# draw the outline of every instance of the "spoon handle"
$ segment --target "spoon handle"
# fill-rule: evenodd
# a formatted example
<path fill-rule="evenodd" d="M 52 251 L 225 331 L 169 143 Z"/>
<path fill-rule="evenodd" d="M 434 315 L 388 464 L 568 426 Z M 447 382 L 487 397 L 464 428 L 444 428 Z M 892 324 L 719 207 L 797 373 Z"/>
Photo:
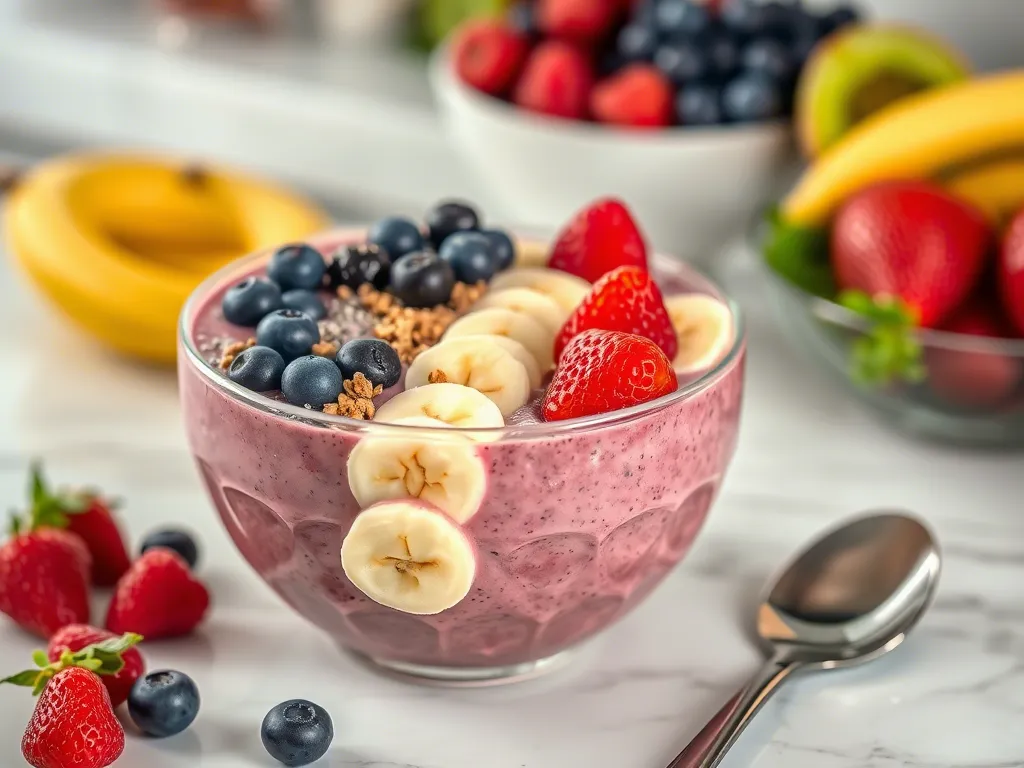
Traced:
<path fill-rule="evenodd" d="M 799 664 L 784 658 L 774 658 L 767 661 L 754 678 L 715 715 L 687 747 L 669 764 L 668 768 L 716 768 L 761 706 Z"/>

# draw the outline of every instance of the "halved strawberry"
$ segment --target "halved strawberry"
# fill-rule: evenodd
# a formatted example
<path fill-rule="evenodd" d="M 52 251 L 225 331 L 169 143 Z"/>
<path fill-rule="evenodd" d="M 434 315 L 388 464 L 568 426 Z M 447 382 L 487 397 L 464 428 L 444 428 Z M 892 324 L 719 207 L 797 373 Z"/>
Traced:
<path fill-rule="evenodd" d="M 655 399 L 674 391 L 677 386 L 677 378 L 670 361 L 656 344 L 642 337 L 617 331 L 589 330 L 574 337 L 564 351 L 542 403 L 543 418 L 547 421 L 555 421 L 615 411 Z"/>
<path fill-rule="evenodd" d="M 470 22 L 460 27 L 455 36 L 452 52 L 454 66 L 457 74 L 466 84 L 491 95 L 502 95 L 510 89 L 518 76 L 529 49 L 528 41 L 514 29 L 498 20 L 485 19 Z"/>
<path fill-rule="evenodd" d="M 647 246 L 643 236 L 624 202 L 613 198 L 604 198 L 596 201 L 577 214 L 559 235 L 552 249 L 548 263 L 549 267 L 565 271 L 592 282 L 611 270 L 621 266 L 632 266 L 647 270 Z"/>
<path fill-rule="evenodd" d="M 614 269 L 600 278 L 564 324 L 555 342 L 554 355 L 557 362 L 563 350 L 573 337 L 584 331 L 594 329 L 618 331 L 642 336 L 656 343 L 671 361 L 678 352 L 678 340 L 658 286 L 645 270 L 637 267 L 628 266 Z"/>

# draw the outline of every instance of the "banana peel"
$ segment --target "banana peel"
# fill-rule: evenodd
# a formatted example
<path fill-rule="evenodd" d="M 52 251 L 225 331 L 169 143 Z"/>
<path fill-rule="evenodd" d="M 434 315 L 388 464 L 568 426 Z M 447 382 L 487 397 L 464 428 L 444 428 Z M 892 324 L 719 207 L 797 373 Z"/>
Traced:
<path fill-rule="evenodd" d="M 329 217 L 310 202 L 286 190 L 226 168 L 185 164 L 172 158 L 150 155 L 114 153 L 86 153 L 60 157 L 36 166 L 16 180 L 6 199 L 4 222 L 9 251 L 37 288 L 76 325 L 111 349 L 140 360 L 168 365 L 175 360 L 178 315 L 188 296 L 205 277 L 237 257 L 259 249 L 303 238 L 328 226 Z"/>

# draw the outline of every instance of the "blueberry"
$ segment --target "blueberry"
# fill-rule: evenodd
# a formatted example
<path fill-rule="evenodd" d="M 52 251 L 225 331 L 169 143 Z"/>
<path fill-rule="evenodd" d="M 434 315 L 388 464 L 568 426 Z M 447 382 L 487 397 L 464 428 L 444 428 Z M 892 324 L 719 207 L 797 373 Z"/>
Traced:
<path fill-rule="evenodd" d="M 658 41 L 657 34 L 651 25 L 635 23 L 626 24 L 619 32 L 616 42 L 616 50 L 620 58 L 627 62 L 650 61 L 654 54 Z"/>
<path fill-rule="evenodd" d="M 309 701 L 297 699 L 284 702 L 271 709 L 263 720 L 261 731 L 261 737 L 266 750 L 273 758 L 287 766 L 303 766 L 314 762 L 327 753 L 334 736 L 333 723 L 328 713 L 321 707 Z"/>
<path fill-rule="evenodd" d="M 162 529 L 151 533 L 145 537 L 141 545 L 140 553 L 144 553 L 153 548 L 163 548 L 172 550 L 181 556 L 188 564 L 190 568 L 194 569 L 198 563 L 199 555 L 197 544 L 192 536 L 183 530 L 175 529 Z"/>
<path fill-rule="evenodd" d="M 435 250 L 439 248 L 447 236 L 455 232 L 478 229 L 480 223 L 479 218 L 475 210 L 467 204 L 457 201 L 447 201 L 439 204 L 428 212 L 426 218 L 430 241 Z"/>
<path fill-rule="evenodd" d="M 303 312 L 292 309 L 282 309 L 271 313 L 261 320 L 256 330 L 257 345 L 268 347 L 278 352 L 286 362 L 309 353 L 313 345 L 320 340 L 319 329 L 315 321 Z"/>
<path fill-rule="evenodd" d="M 255 346 L 244 350 L 233 358 L 228 369 L 228 376 L 231 381 L 255 392 L 265 392 L 279 389 L 281 376 L 285 366 L 285 361 L 281 354 L 272 348 L 265 346 Z"/>
<path fill-rule="evenodd" d="M 127 704 L 130 717 L 144 734 L 154 737 L 168 737 L 184 731 L 196 718 L 200 705 L 199 691 L 194 681 L 182 672 L 170 670 L 152 672 L 136 680 L 130 691 Z"/>
<path fill-rule="evenodd" d="M 731 77 L 736 71 L 739 65 L 740 55 L 739 46 L 734 37 L 727 34 L 715 34 L 706 41 L 705 46 L 709 62 L 710 75 L 720 82 Z"/>
<path fill-rule="evenodd" d="M 607 49 L 599 54 L 596 68 L 599 77 L 608 77 L 613 75 L 619 71 L 627 62 L 615 49 Z"/>
<path fill-rule="evenodd" d="M 693 36 L 702 34 L 710 28 L 712 19 L 707 9 L 691 0 L 658 0 L 655 9 L 655 23 L 659 32 L 666 37 Z"/>
<path fill-rule="evenodd" d="M 316 321 L 323 319 L 327 314 L 326 307 L 317 292 L 303 289 L 295 289 L 282 294 L 282 303 L 284 308 L 297 310 L 303 312 Z"/>
<path fill-rule="evenodd" d="M 388 217 L 378 221 L 370 228 L 367 240 L 369 244 L 376 246 L 385 252 L 391 260 L 395 260 L 408 253 L 421 250 L 424 244 L 422 234 L 418 226 L 408 219 L 399 217 Z"/>
<path fill-rule="evenodd" d="M 721 95 L 719 89 L 713 85 L 701 84 L 695 84 L 684 87 L 676 96 L 676 106 L 677 120 L 681 125 L 698 126 L 706 126 L 719 124 L 722 120 L 721 109 Z"/>
<path fill-rule="evenodd" d="M 478 232 L 459 232 L 447 237 L 438 254 L 441 259 L 450 264 L 457 280 L 471 284 L 481 281 L 489 281 L 498 270 L 498 264 L 491 247 L 490 239 Z"/>
<path fill-rule="evenodd" d="M 677 87 L 702 78 L 709 74 L 710 64 L 707 53 L 694 43 L 682 40 L 667 43 L 658 48 L 654 57 L 654 64 Z"/>
<path fill-rule="evenodd" d="M 752 74 L 744 74 L 732 80 L 725 86 L 722 96 L 722 108 L 724 116 L 729 120 L 736 122 L 755 122 L 778 117 L 783 111 L 783 97 L 777 85 L 771 80 L 762 75 Z"/>
<path fill-rule="evenodd" d="M 321 356 L 309 355 L 295 359 L 287 365 L 282 376 L 281 390 L 287 402 L 321 411 L 323 405 L 336 401 L 343 388 L 342 374 L 333 360 Z"/>
<path fill-rule="evenodd" d="M 742 52 L 741 63 L 744 70 L 749 73 L 762 75 L 780 84 L 784 84 L 795 75 L 797 65 L 790 50 L 781 42 L 772 38 L 759 38 L 750 42 Z"/>
<path fill-rule="evenodd" d="M 820 31 L 822 36 L 830 34 L 843 27 L 857 23 L 860 19 L 859 13 L 853 8 L 849 6 L 840 6 L 823 16 L 820 21 Z"/>
<path fill-rule="evenodd" d="M 320 287 L 326 267 L 324 260 L 318 250 L 304 244 L 292 244 L 281 247 L 272 255 L 267 268 L 267 276 L 279 285 L 283 291 L 294 289 L 315 289 Z"/>
<path fill-rule="evenodd" d="M 266 314 L 282 307 L 282 297 L 280 289 L 276 284 L 264 278 L 249 277 L 225 291 L 222 301 L 222 309 L 225 319 L 233 324 L 250 327 L 255 326 Z"/>
<path fill-rule="evenodd" d="M 764 4 L 762 8 L 762 26 L 761 33 L 774 36 L 784 41 L 790 41 L 795 30 L 795 26 L 803 11 L 795 5 L 773 0 Z"/>
<path fill-rule="evenodd" d="M 764 33 L 767 19 L 764 6 L 755 0 L 727 0 L 720 13 L 720 18 L 724 25 L 732 31 L 741 35 L 748 36 Z"/>
<path fill-rule="evenodd" d="M 425 251 L 404 256 L 393 265 L 391 272 L 390 291 L 407 306 L 423 308 L 446 303 L 450 298 L 455 281 L 455 276 L 451 266 L 434 252 Z"/>
<path fill-rule="evenodd" d="M 527 36 L 532 37 L 538 34 L 538 29 L 534 4 L 528 0 L 520 0 L 511 5 L 506 12 L 506 19 L 509 25 L 514 29 Z"/>
<path fill-rule="evenodd" d="M 482 230 L 481 234 L 488 238 L 492 252 L 497 264 L 498 271 L 502 271 L 507 269 L 512 266 L 515 256 L 515 247 L 511 237 L 506 232 L 496 229 L 490 229 L 488 230 Z"/>
<path fill-rule="evenodd" d="M 374 245 L 351 245 L 340 248 L 334 255 L 327 269 L 330 285 L 335 288 L 345 286 L 355 290 L 367 282 L 379 291 L 385 289 L 389 281 L 392 261 L 388 254 Z"/>
<path fill-rule="evenodd" d="M 402 374 L 402 365 L 397 353 L 388 343 L 378 339 L 354 339 L 342 346 L 336 357 L 336 362 L 344 380 L 352 380 L 356 372 L 361 372 L 374 386 L 379 385 L 386 389 L 396 384 Z"/>

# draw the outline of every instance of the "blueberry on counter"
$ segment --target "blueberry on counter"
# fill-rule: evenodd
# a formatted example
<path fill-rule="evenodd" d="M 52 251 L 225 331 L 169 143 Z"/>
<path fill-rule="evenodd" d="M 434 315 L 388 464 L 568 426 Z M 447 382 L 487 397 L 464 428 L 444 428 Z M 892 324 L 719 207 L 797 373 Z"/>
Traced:
<path fill-rule="evenodd" d="M 356 290 L 364 284 L 370 283 L 378 291 L 384 290 L 388 285 L 392 260 L 388 253 L 373 244 L 343 246 L 333 256 L 327 270 L 330 285 L 335 288 L 343 286 Z"/>
<path fill-rule="evenodd" d="M 474 230 L 479 229 L 480 223 L 479 218 L 475 210 L 467 204 L 459 201 L 447 201 L 439 204 L 430 210 L 426 216 L 426 223 L 428 228 L 430 241 L 434 249 L 439 249 L 444 240 L 450 235 L 459 231 Z"/>
<path fill-rule="evenodd" d="M 281 391 L 289 404 L 320 410 L 325 404 L 336 401 L 343 389 L 343 381 L 341 372 L 333 360 L 315 355 L 308 355 L 294 360 L 287 365 L 282 376 Z"/>
<path fill-rule="evenodd" d="M 267 347 L 277 351 L 287 362 L 309 353 L 313 345 L 320 341 L 319 329 L 315 321 L 302 311 L 291 309 L 281 309 L 267 315 L 257 326 L 256 335 L 257 345 Z"/>
<path fill-rule="evenodd" d="M 388 217 L 378 221 L 370 228 L 367 240 L 369 244 L 374 245 L 383 250 L 391 259 L 396 260 L 408 253 L 421 250 L 424 246 L 423 237 L 418 226 L 408 219 L 399 217 Z"/>
<path fill-rule="evenodd" d="M 406 255 L 393 264 L 391 272 L 390 291 L 407 306 L 417 308 L 426 308 L 446 303 L 450 298 L 455 281 L 455 276 L 451 266 L 434 252 L 425 251 Z"/>
<path fill-rule="evenodd" d="M 282 296 L 280 288 L 274 283 L 264 278 L 250 276 L 227 290 L 222 299 L 222 310 L 226 320 L 237 325 L 249 327 L 256 326 L 265 315 L 282 307 Z"/>
<path fill-rule="evenodd" d="M 180 555 L 188 564 L 192 570 L 196 567 L 199 557 L 198 547 L 193 537 L 188 533 L 179 529 L 162 529 L 150 533 L 143 539 L 140 549 L 140 554 L 144 553 L 151 549 L 158 548 L 170 549 Z"/>
<path fill-rule="evenodd" d="M 128 709 L 131 719 L 145 735 L 161 738 L 171 736 L 184 731 L 196 718 L 200 705 L 199 691 L 194 681 L 182 672 L 170 670 L 150 672 L 136 680 L 129 694 Z"/>
<path fill-rule="evenodd" d="M 304 766 L 314 762 L 326 754 L 333 740 L 334 734 L 333 723 L 328 713 L 321 706 L 305 700 L 296 699 L 283 702 L 272 708 L 264 718 L 261 729 L 261 738 L 268 753 L 276 760 L 287 766 Z"/>
<path fill-rule="evenodd" d="M 744 48 L 741 59 L 742 68 L 749 73 L 762 75 L 778 83 L 784 83 L 790 80 L 796 73 L 797 64 L 791 51 L 788 47 L 778 40 L 773 38 L 760 38 L 752 41 Z"/>
<path fill-rule="evenodd" d="M 735 78 L 724 87 L 722 95 L 722 107 L 724 118 L 734 122 L 753 122 L 771 119 L 781 115 L 784 107 L 783 98 L 779 88 L 773 81 L 761 75 L 745 74 Z"/>
<path fill-rule="evenodd" d="M 290 244 L 280 248 L 271 256 L 267 269 L 267 276 L 279 285 L 282 290 L 303 289 L 311 290 L 320 287 L 326 267 L 324 260 L 319 251 L 308 245 L 302 244 Z"/>
<path fill-rule="evenodd" d="M 487 229 L 480 232 L 489 240 L 492 253 L 497 264 L 497 271 L 503 271 L 511 267 L 514 261 L 515 255 L 515 246 L 511 237 L 504 231 L 497 229 Z"/>
<path fill-rule="evenodd" d="M 297 310 L 303 312 L 316 321 L 323 319 L 327 314 L 326 307 L 316 291 L 301 289 L 293 289 L 282 294 L 282 303 L 284 308 Z"/>
<path fill-rule="evenodd" d="M 683 88 L 676 96 L 676 109 L 677 121 L 683 126 L 710 126 L 719 124 L 722 119 L 721 111 L 720 90 L 714 85 L 694 84 Z"/>
<path fill-rule="evenodd" d="M 451 266 L 457 280 L 470 284 L 480 281 L 488 281 L 498 272 L 498 264 L 492 249 L 490 239 L 481 233 L 469 231 L 454 233 L 446 239 L 438 253 L 439 257 Z"/>
<path fill-rule="evenodd" d="M 351 380 L 357 372 L 361 372 L 373 386 L 379 385 L 386 389 L 396 384 L 401 376 L 402 370 L 401 362 L 397 353 L 387 342 L 379 339 L 354 339 L 343 345 L 336 356 L 336 362 L 344 380 Z"/>
<path fill-rule="evenodd" d="M 267 346 L 255 346 L 244 350 L 235 356 L 228 369 L 228 376 L 230 380 L 250 390 L 257 392 L 266 392 L 279 389 L 281 377 L 285 366 L 285 360 L 279 352 Z"/>

